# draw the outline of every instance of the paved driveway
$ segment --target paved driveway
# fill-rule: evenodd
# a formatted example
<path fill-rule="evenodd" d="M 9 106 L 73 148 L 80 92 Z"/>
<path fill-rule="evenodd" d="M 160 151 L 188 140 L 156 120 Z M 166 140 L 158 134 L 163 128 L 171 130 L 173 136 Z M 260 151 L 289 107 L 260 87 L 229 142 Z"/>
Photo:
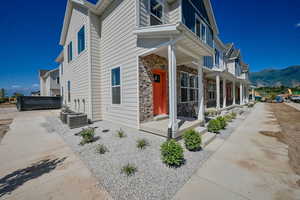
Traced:
<path fill-rule="evenodd" d="M 274 138 L 260 134 L 260 131 L 270 131 L 275 132 L 280 131 L 280 127 L 277 123 L 272 113 L 267 110 L 265 104 L 257 104 L 254 110 L 228 140 L 224 141 L 217 139 L 207 147 L 210 148 L 218 148 L 217 152 L 201 167 L 175 196 L 175 200 L 197 200 L 201 199 L 210 200 L 217 200 L 221 199 L 232 200 L 300 200 L 300 188 L 296 183 L 300 178 L 291 169 L 288 162 L 288 153 L 287 146 Z"/>
<path fill-rule="evenodd" d="M 47 199 L 52 200 L 60 199 L 65 200 L 70 199 L 74 200 L 104 199 L 110 199 L 110 197 L 104 190 L 100 188 L 88 169 L 75 155 L 59 136 L 55 132 L 50 133 L 44 128 L 45 118 L 48 115 L 53 115 L 56 111 L 30 111 L 17 113 L 13 115 L 14 119 L 9 131 L 3 139 L 0 145 L 0 199 L 36 200 Z"/>

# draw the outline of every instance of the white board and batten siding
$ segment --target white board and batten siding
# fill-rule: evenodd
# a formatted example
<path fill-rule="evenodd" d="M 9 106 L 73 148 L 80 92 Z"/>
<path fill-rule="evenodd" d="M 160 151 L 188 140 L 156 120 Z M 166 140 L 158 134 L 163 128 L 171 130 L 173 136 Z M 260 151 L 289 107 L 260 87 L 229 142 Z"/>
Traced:
<path fill-rule="evenodd" d="M 105 11 L 101 17 L 101 52 L 100 50 L 101 58 L 101 99 L 102 115 L 104 120 L 112 121 L 118 123 L 128 126 L 137 128 L 139 126 L 138 117 L 138 95 L 137 72 L 138 74 L 137 65 L 137 49 L 136 47 L 137 39 L 133 32 L 136 27 L 136 5 L 133 0 L 115 0 Z M 121 67 L 121 105 L 112 105 L 111 88 L 111 69 L 117 67 Z"/>
<path fill-rule="evenodd" d="M 87 113 L 90 119 L 92 115 L 90 107 L 91 102 L 90 95 L 90 81 L 89 48 L 88 44 L 89 36 L 89 22 L 88 11 L 81 7 L 74 5 L 74 9 L 72 10 L 72 14 L 68 30 L 64 47 L 64 66 L 63 81 L 62 85 L 64 88 L 64 97 L 68 106 L 73 110 L 79 112 L 83 112 Z M 85 50 L 78 55 L 77 39 L 77 32 L 85 25 Z M 72 40 L 73 54 L 73 59 L 68 64 L 68 55 L 67 51 L 68 45 Z M 72 101 L 68 102 L 68 87 L 67 83 L 69 80 L 71 83 L 71 100 Z M 79 99 L 79 103 L 74 101 Z M 85 102 L 84 104 L 83 99 Z"/>

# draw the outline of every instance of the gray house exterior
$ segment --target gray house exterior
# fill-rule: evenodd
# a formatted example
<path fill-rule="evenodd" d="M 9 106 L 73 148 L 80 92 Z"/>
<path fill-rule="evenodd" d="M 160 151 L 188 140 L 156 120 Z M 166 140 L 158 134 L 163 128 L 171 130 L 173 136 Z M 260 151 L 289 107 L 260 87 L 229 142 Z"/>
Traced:
<path fill-rule="evenodd" d="M 152 122 L 160 117 L 168 119 L 166 130 L 172 131 L 173 138 L 180 134 L 180 120 L 185 119 L 199 125 L 204 121 L 204 112 L 208 109 L 213 108 L 219 110 L 229 108 L 249 102 L 248 95 L 249 81 L 248 77 L 249 66 L 243 62 L 241 54 L 233 44 L 223 44 L 218 36 L 219 32 L 210 1 L 204 0 L 102 0 L 94 4 L 84 0 L 68 0 L 60 42 L 64 49 L 55 61 L 60 62 L 61 91 L 64 103 L 76 112 L 85 112 L 92 121 L 105 120 L 136 128 L 143 129 L 144 125 Z"/>

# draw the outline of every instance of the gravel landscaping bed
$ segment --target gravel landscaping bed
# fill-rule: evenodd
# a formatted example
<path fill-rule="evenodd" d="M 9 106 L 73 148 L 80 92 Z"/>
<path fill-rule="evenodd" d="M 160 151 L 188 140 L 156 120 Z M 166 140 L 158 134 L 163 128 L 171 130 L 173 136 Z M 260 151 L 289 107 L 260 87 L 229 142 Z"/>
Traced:
<path fill-rule="evenodd" d="M 118 200 L 157 199 L 171 199 L 176 193 L 189 179 L 192 175 L 209 157 L 214 152 L 205 149 L 197 152 L 190 152 L 185 149 L 184 156 L 186 160 L 185 164 L 178 168 L 171 168 L 162 163 L 160 152 L 160 145 L 167 139 L 162 137 L 139 131 L 138 130 L 103 121 L 95 123 L 90 127 L 97 127 L 95 133 L 96 141 L 92 143 L 83 146 L 79 145 L 81 137 L 73 135 L 79 132 L 81 128 L 71 130 L 56 117 L 47 117 L 47 123 L 42 125 L 50 132 L 56 131 L 65 141 L 80 157 L 99 181 L 99 184 L 107 190 L 114 199 Z M 248 112 L 245 112 L 230 124 L 227 129 L 222 131 L 217 137 L 228 138 L 238 125 L 246 116 Z M 137 167 L 137 172 L 132 176 L 128 177 L 121 173 L 121 168 L 129 163 Z M 135 142 L 139 139 L 147 139 L 150 145 L 143 150 L 138 149 Z M 96 145 L 103 144 L 108 148 L 109 152 L 102 154 L 96 154 Z M 121 127 L 126 135 L 126 138 L 119 138 L 116 133 Z M 180 142 L 183 147 L 183 141 Z"/>
<path fill-rule="evenodd" d="M 133 200 L 138 199 L 171 199 L 175 194 L 199 167 L 202 164 L 208 159 L 212 152 L 204 150 L 196 152 L 190 152 L 185 150 L 184 154 L 186 161 L 184 165 L 178 168 L 170 168 L 162 163 L 160 153 L 160 146 L 166 139 L 162 137 L 153 135 L 148 133 L 144 133 L 137 130 L 106 122 L 99 122 L 95 123 L 90 127 L 97 127 L 95 136 L 99 137 L 97 141 L 83 146 L 79 145 L 81 137 L 73 135 L 82 129 L 70 130 L 57 119 L 59 118 L 47 117 L 48 124 L 43 126 L 48 126 L 47 131 L 48 129 L 51 133 L 53 129 L 62 136 L 66 143 L 70 145 L 73 150 L 78 153 L 80 157 L 87 165 L 94 175 L 98 178 L 99 182 L 111 195 L 115 199 Z M 121 168 L 128 163 L 134 164 L 137 168 L 135 175 L 128 177 L 121 173 Z M 141 150 L 136 147 L 136 140 L 146 138 L 150 144 L 145 150 Z M 102 155 L 95 152 L 97 144 L 105 144 L 110 151 Z M 125 131 L 126 137 L 122 138 L 117 137 L 116 131 L 121 128 Z"/>

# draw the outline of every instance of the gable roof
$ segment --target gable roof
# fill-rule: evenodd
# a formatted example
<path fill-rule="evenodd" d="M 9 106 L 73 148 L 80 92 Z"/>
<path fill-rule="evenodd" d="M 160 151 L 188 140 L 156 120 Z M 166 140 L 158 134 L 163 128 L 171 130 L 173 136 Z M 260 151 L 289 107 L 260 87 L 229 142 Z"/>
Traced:
<path fill-rule="evenodd" d="M 72 14 L 73 9 L 75 4 L 81 7 L 85 8 L 98 15 L 101 15 L 105 9 L 112 1 L 110 0 L 67 0 L 66 10 L 65 13 L 62 31 L 61 33 L 60 40 L 59 44 L 63 46 L 64 46 L 68 30 Z"/>
<path fill-rule="evenodd" d="M 211 25 L 214 32 L 214 34 L 219 35 L 219 31 L 216 21 L 215 17 L 211 3 L 211 1 L 209 0 L 203 0 L 204 4 L 206 8 L 207 13 L 208 11 L 208 17 L 210 22 L 210 26 Z"/>

